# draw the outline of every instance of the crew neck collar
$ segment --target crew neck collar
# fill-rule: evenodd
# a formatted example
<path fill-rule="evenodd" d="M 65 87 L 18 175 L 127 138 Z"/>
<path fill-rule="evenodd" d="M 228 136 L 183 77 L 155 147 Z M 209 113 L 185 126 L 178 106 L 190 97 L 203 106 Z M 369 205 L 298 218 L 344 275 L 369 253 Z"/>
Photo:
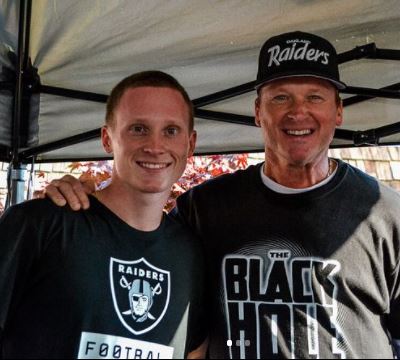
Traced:
<path fill-rule="evenodd" d="M 271 190 L 277 193 L 281 194 L 290 195 L 294 195 L 309 192 L 324 186 L 333 180 L 339 168 L 339 164 L 336 160 L 332 160 L 337 163 L 336 169 L 334 171 L 331 175 L 322 181 L 310 187 L 299 189 L 292 188 L 284 186 L 276 182 L 267 176 L 264 171 L 265 167 L 265 162 L 260 169 L 261 177 L 263 184 Z"/>
<path fill-rule="evenodd" d="M 94 196 L 90 195 L 90 202 L 93 207 L 109 218 L 113 221 L 119 223 L 122 227 L 143 237 L 152 237 L 157 236 L 163 233 L 167 216 L 164 212 L 160 225 L 158 228 L 152 231 L 145 231 L 137 229 L 131 226 L 122 219 Z"/>
<path fill-rule="evenodd" d="M 270 200 L 274 199 L 279 202 L 284 202 L 288 201 L 291 202 L 295 202 L 299 201 L 301 203 L 306 200 L 311 200 L 326 196 L 336 189 L 344 180 L 349 168 L 348 164 L 347 164 L 340 160 L 336 159 L 334 160 L 339 164 L 334 175 L 333 173 L 333 178 L 325 184 L 319 187 L 313 189 L 309 189 L 309 191 L 295 194 L 289 194 L 279 193 L 272 190 L 264 184 L 260 173 L 265 163 L 261 163 L 257 165 L 254 169 L 253 174 L 253 180 L 256 187 L 267 196 L 268 196 Z"/>

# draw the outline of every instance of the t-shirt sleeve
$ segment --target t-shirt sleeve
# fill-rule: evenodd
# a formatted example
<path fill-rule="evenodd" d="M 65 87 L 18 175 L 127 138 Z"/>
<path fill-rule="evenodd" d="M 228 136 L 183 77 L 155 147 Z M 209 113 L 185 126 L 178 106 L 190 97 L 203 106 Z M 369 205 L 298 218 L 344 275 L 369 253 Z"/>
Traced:
<path fill-rule="evenodd" d="M 35 212 L 32 206 L 18 206 L 8 209 L 0 218 L 0 317 L 0 347 L 1 345 L 1 337 L 6 326 L 8 318 L 12 316 L 13 308 L 23 294 L 23 290 L 28 279 L 30 270 L 40 250 L 40 245 L 38 241 L 38 227 L 40 226 L 35 219 L 38 215 L 31 212 Z"/>

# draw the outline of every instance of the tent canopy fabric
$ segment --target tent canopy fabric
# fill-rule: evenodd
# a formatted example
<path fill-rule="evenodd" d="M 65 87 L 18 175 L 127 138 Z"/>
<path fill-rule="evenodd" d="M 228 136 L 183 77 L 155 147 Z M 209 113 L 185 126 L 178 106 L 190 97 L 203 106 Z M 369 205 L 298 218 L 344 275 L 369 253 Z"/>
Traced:
<path fill-rule="evenodd" d="M 27 34 L 29 42 L 27 52 L 40 81 L 29 101 L 29 108 L 23 114 L 26 137 L 20 150 L 20 161 L 28 161 L 33 154 L 40 161 L 98 159 L 106 157 L 98 138 L 98 130 L 104 123 L 105 105 L 103 101 L 116 83 L 126 76 L 136 72 L 155 69 L 164 71 L 174 76 L 184 85 L 192 99 L 203 100 L 205 96 L 255 81 L 257 71 L 258 53 L 265 39 L 283 32 L 298 30 L 314 33 L 329 39 L 340 54 L 374 43 L 378 49 L 400 50 L 400 0 L 251 0 L 247 1 L 237 0 L 66 0 L 26 0 L 30 6 Z M 364 131 L 394 124 L 389 136 L 380 138 L 380 144 L 400 143 L 399 125 L 400 121 L 400 61 L 400 52 L 390 52 L 391 60 L 367 58 L 341 63 L 341 79 L 351 87 L 378 89 L 394 85 L 388 93 L 392 99 L 379 97 L 346 106 L 343 130 Z M 197 153 L 244 152 L 262 150 L 264 146 L 260 131 L 253 126 L 255 92 L 251 90 L 251 84 L 238 96 L 225 96 L 223 101 L 208 104 L 198 100 L 196 123 L 199 139 Z M 9 89 L 10 75 L 18 66 L 9 53 L 18 54 L 20 17 L 24 1 L 0 0 L 0 158 L 7 160 L 13 145 L 13 119 L 15 111 L 15 93 Z M 46 86 L 104 95 L 97 101 L 84 100 L 46 91 Z M 353 133 L 344 131 L 334 142 L 333 146 L 354 146 Z M 343 99 L 352 98 L 357 92 L 344 90 Z M 238 118 L 248 124 L 233 123 Z M 363 136 L 374 136 L 371 132 Z"/>

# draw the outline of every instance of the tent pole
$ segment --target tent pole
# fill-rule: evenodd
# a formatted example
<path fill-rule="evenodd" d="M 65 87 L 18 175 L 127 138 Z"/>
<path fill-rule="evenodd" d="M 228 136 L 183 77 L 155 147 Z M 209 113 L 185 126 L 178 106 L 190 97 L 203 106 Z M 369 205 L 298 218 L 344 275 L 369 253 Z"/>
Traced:
<path fill-rule="evenodd" d="M 32 4 L 32 0 L 20 0 L 20 6 L 18 42 L 18 58 L 16 72 L 13 118 L 13 127 L 12 156 L 9 186 L 9 194 L 10 204 L 14 205 L 24 201 L 26 165 L 22 164 L 19 154 L 21 143 L 21 126 L 23 116 L 29 116 L 29 113 L 23 112 L 24 75 L 29 63 L 29 51 L 30 29 Z"/>
<path fill-rule="evenodd" d="M 21 203 L 25 201 L 25 185 L 27 170 L 27 166 L 21 164 L 16 167 L 13 166 L 11 170 L 11 196 L 10 200 L 12 205 Z"/>

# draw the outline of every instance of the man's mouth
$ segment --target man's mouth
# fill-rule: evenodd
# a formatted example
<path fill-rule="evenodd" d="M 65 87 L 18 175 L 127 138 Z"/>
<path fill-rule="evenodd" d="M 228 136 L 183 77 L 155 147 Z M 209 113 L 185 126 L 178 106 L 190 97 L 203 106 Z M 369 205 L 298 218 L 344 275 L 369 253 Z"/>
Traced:
<path fill-rule="evenodd" d="M 312 129 L 304 129 L 300 130 L 284 130 L 285 133 L 290 136 L 294 136 L 298 137 L 302 136 L 306 136 L 310 135 L 314 133 L 314 130 Z"/>
<path fill-rule="evenodd" d="M 151 170 L 162 170 L 167 168 L 172 164 L 170 163 L 158 163 L 146 162 L 142 162 L 138 161 L 137 163 L 140 167 Z"/>

